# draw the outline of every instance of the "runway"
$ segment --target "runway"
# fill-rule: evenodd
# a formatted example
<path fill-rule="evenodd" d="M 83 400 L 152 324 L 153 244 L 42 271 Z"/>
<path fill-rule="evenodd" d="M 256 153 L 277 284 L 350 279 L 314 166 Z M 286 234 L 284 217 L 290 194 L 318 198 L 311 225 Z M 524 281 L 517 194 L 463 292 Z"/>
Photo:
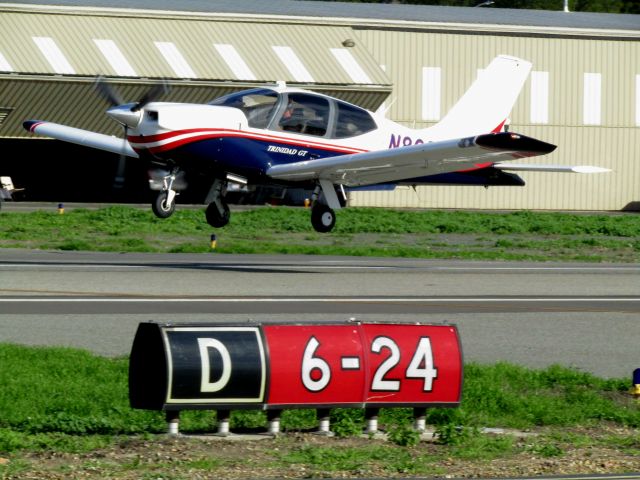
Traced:
<path fill-rule="evenodd" d="M 428 260 L 306 256 L 118 254 L 0 250 L 0 340 L 28 344 L 64 345 L 86 348 L 103 355 L 127 354 L 139 321 L 182 322 L 340 322 L 349 321 L 451 323 L 459 325 L 465 360 L 489 363 L 504 360 L 537 368 L 557 362 L 608 377 L 627 377 L 640 363 L 636 339 L 640 338 L 640 265 L 616 264 L 570 264 L 432 261 Z"/>

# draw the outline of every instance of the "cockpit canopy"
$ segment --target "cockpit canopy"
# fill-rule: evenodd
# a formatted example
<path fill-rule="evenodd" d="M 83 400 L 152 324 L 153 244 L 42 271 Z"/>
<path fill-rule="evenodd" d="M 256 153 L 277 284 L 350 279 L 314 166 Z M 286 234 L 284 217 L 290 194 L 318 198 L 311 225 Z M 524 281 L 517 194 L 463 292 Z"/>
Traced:
<path fill-rule="evenodd" d="M 269 89 L 253 89 L 234 93 L 215 100 L 209 104 L 238 108 L 246 115 L 250 127 L 255 128 L 275 130 L 327 138 L 348 138 L 364 134 L 376 128 L 376 123 L 369 112 L 361 108 L 342 101 L 306 92 L 279 92 Z"/>

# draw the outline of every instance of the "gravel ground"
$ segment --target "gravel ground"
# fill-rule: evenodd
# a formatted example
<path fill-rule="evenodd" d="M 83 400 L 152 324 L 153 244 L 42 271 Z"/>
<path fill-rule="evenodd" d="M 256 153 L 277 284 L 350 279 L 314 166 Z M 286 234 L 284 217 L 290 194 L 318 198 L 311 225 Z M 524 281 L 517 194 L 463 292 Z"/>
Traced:
<path fill-rule="evenodd" d="M 276 439 L 242 441 L 209 437 L 180 437 L 122 438 L 107 448 L 80 454 L 41 452 L 0 459 L 0 479 L 88 479 L 92 478 L 129 479 L 204 479 L 223 478 L 230 479 L 313 478 L 406 478 L 410 477 L 433 478 L 481 477 L 490 478 L 549 475 L 601 474 L 640 472 L 640 431 L 617 427 L 600 427 L 591 429 L 549 430 L 515 439 L 515 447 L 510 453 L 488 459 L 485 451 L 484 459 L 466 459 L 472 452 L 424 441 L 414 447 L 400 447 L 384 441 L 364 438 L 328 438 L 306 433 L 286 434 Z M 301 452 L 317 452 L 301 457 Z M 358 455 L 351 452 L 374 452 Z"/>

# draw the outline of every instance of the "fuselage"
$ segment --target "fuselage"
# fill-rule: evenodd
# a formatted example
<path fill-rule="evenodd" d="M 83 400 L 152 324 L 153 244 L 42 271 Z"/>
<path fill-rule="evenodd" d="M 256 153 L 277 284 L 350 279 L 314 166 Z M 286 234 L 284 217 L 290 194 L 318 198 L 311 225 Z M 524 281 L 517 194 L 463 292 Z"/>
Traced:
<path fill-rule="evenodd" d="M 394 148 L 399 148 L 443 139 L 429 136 L 429 129 L 413 130 L 356 106 L 330 97 L 298 89 L 282 88 L 262 88 L 235 93 L 216 100 L 209 104 L 151 103 L 136 117 L 125 111 L 122 118 L 113 117 L 128 124 L 128 142 L 137 153 L 163 163 L 176 165 L 183 169 L 220 177 L 230 173 L 244 178 L 250 183 L 260 184 L 266 181 L 265 173 L 269 167 L 280 164 L 309 161 L 320 158 Z M 486 184 L 487 180 L 474 175 L 466 175 L 442 175 L 413 179 L 406 179 L 408 183 L 423 183 Z"/>
<path fill-rule="evenodd" d="M 310 160 L 331 156 L 363 152 L 388 147 L 388 142 L 382 138 L 378 119 L 365 110 L 324 96 L 298 90 L 257 89 L 230 95 L 206 105 L 156 103 L 148 105 L 138 125 L 129 132 L 128 141 L 138 153 L 151 154 L 155 159 L 175 162 L 187 168 L 196 168 L 202 171 L 224 171 L 243 176 L 252 181 L 259 180 L 272 165 Z M 345 116 L 339 114 L 345 109 L 361 126 L 346 125 Z"/>

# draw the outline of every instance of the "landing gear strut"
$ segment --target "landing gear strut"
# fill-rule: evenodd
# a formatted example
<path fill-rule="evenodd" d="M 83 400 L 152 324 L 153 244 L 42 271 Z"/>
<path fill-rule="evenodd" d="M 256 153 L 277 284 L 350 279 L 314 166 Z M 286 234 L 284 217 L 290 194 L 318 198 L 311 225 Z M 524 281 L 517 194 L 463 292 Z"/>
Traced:
<path fill-rule="evenodd" d="M 171 171 L 171 174 L 164 177 L 162 190 L 157 195 L 151 206 L 154 214 L 159 218 L 167 218 L 171 216 L 175 210 L 175 199 L 177 192 L 173 189 L 173 185 L 179 170 L 176 168 Z"/>
<path fill-rule="evenodd" d="M 225 180 L 219 179 L 215 179 L 213 184 L 205 201 L 208 205 L 205 212 L 206 222 L 214 228 L 221 228 L 228 224 L 230 217 L 230 210 L 224 198 L 226 193 L 227 183 Z"/>

